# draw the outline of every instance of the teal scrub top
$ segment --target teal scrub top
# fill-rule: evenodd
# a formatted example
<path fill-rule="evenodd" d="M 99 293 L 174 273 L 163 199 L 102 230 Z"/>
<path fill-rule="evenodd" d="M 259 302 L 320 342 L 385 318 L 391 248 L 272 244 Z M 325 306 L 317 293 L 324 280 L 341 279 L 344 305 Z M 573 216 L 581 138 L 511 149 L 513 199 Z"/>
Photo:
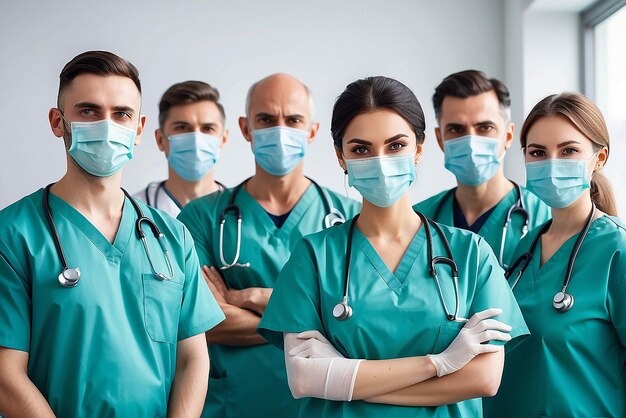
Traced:
<path fill-rule="evenodd" d="M 564 243 L 552 257 L 540 267 L 541 242 L 536 246 L 531 263 L 519 280 L 514 292 L 532 335 L 507 357 L 501 386 L 496 398 L 485 399 L 485 417 L 626 417 L 626 231 L 623 224 L 616 218 L 604 215 L 593 222 L 576 259 L 567 292 L 574 296 L 574 305 L 566 313 L 559 313 L 552 307 L 552 298 L 562 287 L 570 254 L 577 238 L 577 234 Z M 518 256 L 526 252 L 538 229 L 522 240 L 516 251 Z"/>
<path fill-rule="evenodd" d="M 142 211 L 157 224 L 166 239 L 174 269 L 173 281 L 161 281 L 153 274 L 143 246 L 135 231 L 136 213 L 128 199 L 124 201 L 122 219 L 113 245 L 79 212 L 59 197 L 50 194 L 49 201 L 52 214 L 69 267 L 80 267 L 81 279 L 74 288 L 63 288 L 56 279 L 63 268 L 43 211 L 43 190 L 41 189 L 0 211 L 0 345 L 29 353 L 28 374 L 58 417 L 165 417 L 175 371 L 177 342 L 210 329 L 223 320 L 224 316 L 201 276 L 191 237 L 182 223 L 139 202 Z M 145 229 L 152 256 L 158 270 L 167 272 L 162 250 L 146 224 Z"/>
<path fill-rule="evenodd" d="M 296 417 L 300 402 L 293 398 L 288 388 L 282 351 L 270 344 L 240 347 L 211 344 L 209 348 L 212 364 L 203 417 Z M 288 259 L 297 241 L 304 236 L 322 229 L 325 215 L 324 200 L 312 184 L 293 208 L 281 228 L 277 228 L 263 207 L 242 187 L 233 202 L 240 207 L 242 219 L 240 263 L 250 262 L 250 268 L 235 267 L 220 271 L 228 288 L 241 289 L 252 287 L 273 288 L 279 272 Z M 178 217 L 189 229 L 194 239 L 201 265 L 221 267 L 219 252 L 219 225 L 221 212 L 227 206 L 234 189 L 228 189 L 193 201 L 186 206 Z M 224 258 L 229 264 L 233 260 L 236 250 L 237 220 L 232 212 L 227 215 L 224 230 Z M 348 220 L 356 214 L 360 206 L 357 202 L 343 197 L 329 190 L 324 190 L 334 205 Z"/>
<path fill-rule="evenodd" d="M 368 240 L 358 229 L 354 229 L 351 260 L 351 278 L 348 296 L 354 315 L 345 321 L 336 320 L 332 315 L 333 307 L 343 298 L 345 259 L 349 223 L 308 236 L 299 242 L 281 273 L 259 326 L 259 333 L 274 344 L 282 348 L 284 332 L 296 333 L 311 330 L 320 331 L 346 358 L 376 360 L 441 353 L 455 338 L 464 324 L 447 320 L 434 279 L 430 275 L 425 232 L 423 226 L 414 237 L 395 272 L 390 271 Z M 468 231 L 442 226 L 445 235 L 449 242 L 459 270 L 459 316 L 468 318 L 475 313 L 491 307 L 503 308 L 503 312 L 498 319 L 512 326 L 511 336 L 515 338 L 527 334 L 527 328 L 515 300 L 491 249 L 482 238 Z M 479 417 L 482 413 L 481 400 L 475 399 L 438 407 L 410 407 L 368 403 L 364 401 L 338 402 L 314 398 L 304 398 L 299 417 L 403 417 Z M 440 265 L 437 269 L 442 290 L 450 311 L 455 308 L 454 287 L 449 268 Z M 434 256 L 446 254 L 442 240 L 432 227 Z M 508 343 L 506 348 L 512 348 L 520 338 Z"/>
<path fill-rule="evenodd" d="M 518 196 L 514 187 L 496 206 L 493 211 L 478 232 L 492 248 L 498 259 L 500 255 L 503 233 L 503 229 L 509 209 L 517 202 Z M 425 216 L 438 222 L 447 225 L 454 226 L 453 213 L 453 193 L 451 189 L 431 197 L 413 206 L 415 210 L 422 212 Z M 529 215 L 528 232 L 552 218 L 550 208 L 531 192 L 520 186 L 523 204 Z M 514 251 L 522 236 L 523 217 L 518 214 L 513 214 L 508 228 L 502 261 L 505 267 L 510 265 L 514 261 L 513 256 Z"/>

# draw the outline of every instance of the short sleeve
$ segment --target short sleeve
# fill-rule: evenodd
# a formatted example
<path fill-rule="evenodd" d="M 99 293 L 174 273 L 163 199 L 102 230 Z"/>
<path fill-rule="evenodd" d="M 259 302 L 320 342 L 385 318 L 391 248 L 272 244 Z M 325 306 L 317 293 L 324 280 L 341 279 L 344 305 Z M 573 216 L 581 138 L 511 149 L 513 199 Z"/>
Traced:
<path fill-rule="evenodd" d="M 217 265 L 213 255 L 211 242 L 212 242 L 211 234 L 213 229 L 213 225 L 211 221 L 201 210 L 203 206 L 208 204 L 207 198 L 205 197 L 191 202 L 185 206 L 178 216 L 177 219 L 185 225 L 193 238 L 194 243 L 197 255 L 200 265 L 215 266 Z"/>
<path fill-rule="evenodd" d="M 271 343 L 280 348 L 283 347 L 283 332 L 297 333 L 310 330 L 316 330 L 325 335 L 320 315 L 320 297 L 318 271 L 314 264 L 315 256 L 311 245 L 306 239 L 302 239 L 296 245 L 288 261 L 280 272 L 268 304 L 261 319 L 258 329 L 259 334 Z"/>
<path fill-rule="evenodd" d="M 512 330 L 510 332 L 511 340 L 506 343 L 506 350 L 509 351 L 519 344 L 529 334 L 529 330 L 524 320 L 523 316 L 511 289 L 507 281 L 504 276 L 504 272 L 500 266 L 490 246 L 486 243 L 484 239 L 480 238 L 478 242 L 478 272 L 476 290 L 470 310 L 469 316 L 489 308 L 501 308 L 502 312 L 496 319 L 511 326 Z M 497 344 L 500 342 L 491 342 Z"/>
<path fill-rule="evenodd" d="M 0 346 L 27 352 L 30 350 L 31 311 L 31 286 L 20 273 L 16 258 L 4 240 L 0 236 Z"/>
<path fill-rule="evenodd" d="M 185 255 L 185 280 L 183 288 L 183 295 L 178 332 L 178 339 L 179 341 L 206 331 L 214 327 L 225 319 L 224 315 L 201 275 L 198 259 L 196 253 L 190 233 L 183 227 L 184 235 Z"/>
<path fill-rule="evenodd" d="M 623 347 L 626 347 L 626 257 L 622 251 L 616 251 L 611 262 L 607 302 L 609 314 L 614 328 L 621 342 Z"/>

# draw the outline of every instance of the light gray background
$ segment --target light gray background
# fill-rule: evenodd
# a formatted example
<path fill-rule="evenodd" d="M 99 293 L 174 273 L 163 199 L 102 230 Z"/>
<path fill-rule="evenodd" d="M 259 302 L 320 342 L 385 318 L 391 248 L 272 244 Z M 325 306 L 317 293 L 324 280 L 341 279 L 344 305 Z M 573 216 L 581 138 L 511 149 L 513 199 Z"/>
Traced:
<path fill-rule="evenodd" d="M 415 202 L 453 185 L 453 176 L 443 168 L 443 157 L 433 136 L 434 118 L 430 99 L 434 88 L 447 74 L 469 68 L 479 69 L 508 83 L 513 99 L 513 119 L 520 128 L 523 117 L 537 100 L 550 93 L 581 89 L 579 13 L 592 0 L 409 0 L 383 1 L 360 0 L 297 2 L 287 0 L 257 1 L 132 1 L 82 2 L 77 0 L 25 2 L 0 0 L 0 110 L 0 124 L 3 132 L 0 162 L 0 209 L 47 184 L 60 179 L 66 168 L 62 141 L 52 136 L 47 119 L 48 109 L 55 105 L 59 71 L 75 55 L 89 49 L 107 49 L 128 59 L 138 67 L 143 87 L 143 110 L 148 119 L 142 144 L 135 150 L 135 158 L 125 167 L 123 185 L 133 193 L 149 182 L 166 177 L 166 160 L 155 145 L 153 132 L 157 125 L 157 106 L 161 93 L 175 82 L 191 79 L 205 80 L 219 89 L 226 109 L 230 139 L 218 164 L 216 179 L 233 186 L 254 172 L 252 152 L 237 127 L 237 118 L 243 113 L 246 90 L 252 82 L 274 72 L 288 72 L 308 84 L 314 93 L 321 131 L 307 154 L 306 173 L 337 191 L 344 191 L 343 174 L 336 163 L 328 128 L 334 99 L 350 81 L 369 75 L 393 76 L 411 87 L 419 98 L 427 116 L 427 137 L 424 157 L 418 168 L 418 180 L 412 190 Z M 506 172 L 512 179 L 524 182 L 521 154 L 516 140 L 515 149 L 506 156 Z"/>

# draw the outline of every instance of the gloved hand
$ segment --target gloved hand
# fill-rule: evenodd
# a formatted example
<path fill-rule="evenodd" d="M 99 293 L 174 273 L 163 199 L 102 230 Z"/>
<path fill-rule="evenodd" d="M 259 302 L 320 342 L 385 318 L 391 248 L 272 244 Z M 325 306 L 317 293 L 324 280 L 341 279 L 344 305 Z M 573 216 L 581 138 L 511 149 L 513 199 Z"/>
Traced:
<path fill-rule="evenodd" d="M 307 331 L 299 334 L 291 333 L 284 333 L 284 339 L 285 361 L 289 386 L 293 396 L 297 399 L 304 397 L 312 397 L 340 401 L 350 401 L 359 364 L 362 360 L 344 358 L 319 331 Z"/>
<path fill-rule="evenodd" d="M 488 319 L 500 314 L 502 310 L 498 308 L 491 308 L 475 314 L 471 317 L 450 345 L 441 354 L 429 354 L 428 356 L 435 366 L 439 377 L 455 372 L 463 367 L 477 355 L 482 353 L 495 352 L 500 350 L 500 346 L 489 344 L 481 344 L 490 340 L 509 341 L 512 337 L 507 333 L 511 330 L 510 326 L 494 319 Z"/>
<path fill-rule="evenodd" d="M 339 357 L 343 358 L 344 356 L 335 349 L 335 348 L 319 331 L 311 330 L 312 331 L 307 331 L 297 334 L 297 338 L 302 341 L 287 353 L 291 356 L 294 356 L 308 358 L 326 358 Z"/>

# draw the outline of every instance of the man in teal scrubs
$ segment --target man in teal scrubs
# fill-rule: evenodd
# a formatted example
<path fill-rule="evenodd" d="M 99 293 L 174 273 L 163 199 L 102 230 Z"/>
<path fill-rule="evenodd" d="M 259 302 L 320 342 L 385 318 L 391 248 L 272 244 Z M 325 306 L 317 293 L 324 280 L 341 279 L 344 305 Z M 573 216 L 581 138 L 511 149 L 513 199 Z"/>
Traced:
<path fill-rule="evenodd" d="M 250 144 L 256 160 L 255 175 L 237 187 L 189 202 L 178 217 L 189 229 L 194 239 L 199 258 L 213 292 L 226 315 L 226 321 L 206 334 L 213 365 L 210 374 L 209 387 L 203 417 L 297 417 L 299 403 L 292 396 L 287 384 L 283 352 L 263 339 L 256 331 L 279 273 L 297 242 L 304 236 L 324 228 L 326 218 L 336 218 L 339 211 L 345 219 L 353 218 L 360 205 L 314 183 L 303 174 L 303 160 L 308 144 L 314 140 L 319 126 L 313 119 L 313 105 L 310 91 L 301 82 L 286 74 L 275 74 L 253 84 L 248 93 L 245 117 L 240 117 L 239 124 L 243 135 Z M 238 214 L 242 222 L 239 234 Z M 223 219 L 223 241 L 221 232 Z"/>
<path fill-rule="evenodd" d="M 437 222 L 469 230 L 483 236 L 491 246 L 501 265 L 506 268 L 512 261 L 512 254 L 521 237 L 528 231 L 550 219 L 550 209 L 534 195 L 505 177 L 502 163 L 506 152 L 510 149 L 514 136 L 514 125 L 510 120 L 510 100 L 508 88 L 498 79 L 488 79 L 481 71 L 467 70 L 447 76 L 435 90 L 433 103 L 438 124 L 434 132 L 440 147 L 445 153 L 445 167 L 455 175 L 458 186 L 431 197 L 413 207 Z"/>
<path fill-rule="evenodd" d="M 207 83 L 191 80 L 172 85 L 163 95 L 159 103 L 159 128 L 154 131 L 158 148 L 166 155 L 168 162 L 168 180 L 153 182 L 134 196 L 151 206 L 176 217 L 188 202 L 197 198 L 224 189 L 223 185 L 214 179 L 215 165 L 219 157 L 220 150 L 228 140 L 228 131 L 225 127 L 225 114 L 218 90 Z"/>
<path fill-rule="evenodd" d="M 137 69 L 129 62 L 109 52 L 91 51 L 76 56 L 61 71 L 57 106 L 49 111 L 50 126 L 55 136 L 63 138 L 67 152 L 67 172 L 56 184 L 34 192 L 0 212 L 0 414 L 9 417 L 183 417 L 199 416 L 205 394 L 209 363 L 203 333 L 225 318 L 200 275 L 198 262 L 191 237 L 183 225 L 167 215 L 131 200 L 121 188 L 122 166 L 132 158 L 134 146 L 139 143 L 146 118 L 140 114 L 141 92 Z M 145 217 L 140 224 L 145 234 L 144 242 L 136 228 L 141 211 Z"/>

